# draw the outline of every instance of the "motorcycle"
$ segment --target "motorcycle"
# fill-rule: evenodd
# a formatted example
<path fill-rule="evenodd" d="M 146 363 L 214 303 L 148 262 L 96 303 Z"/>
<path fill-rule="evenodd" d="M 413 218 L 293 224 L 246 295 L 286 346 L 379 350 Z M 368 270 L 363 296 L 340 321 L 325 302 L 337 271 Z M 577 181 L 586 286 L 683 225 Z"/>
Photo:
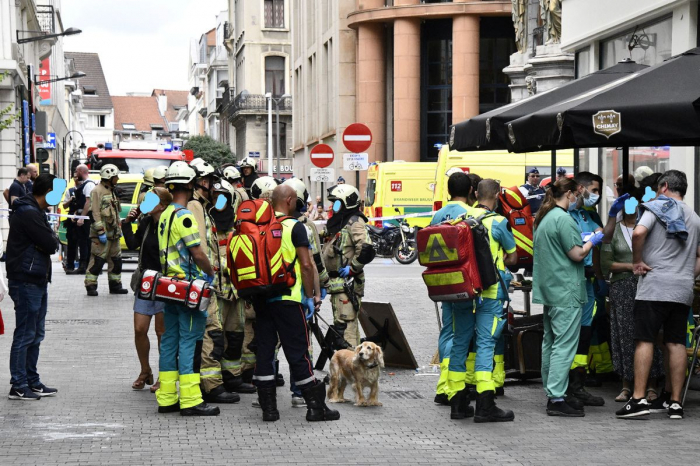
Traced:
<path fill-rule="evenodd" d="M 409 264 L 415 261 L 417 257 L 417 246 L 416 242 L 417 228 L 409 226 L 405 218 L 399 220 L 399 225 L 385 224 L 383 228 L 378 228 L 371 225 L 367 225 L 368 232 L 377 256 L 388 258 L 395 258 L 400 264 Z M 400 213 L 399 209 L 395 209 L 396 213 Z"/>

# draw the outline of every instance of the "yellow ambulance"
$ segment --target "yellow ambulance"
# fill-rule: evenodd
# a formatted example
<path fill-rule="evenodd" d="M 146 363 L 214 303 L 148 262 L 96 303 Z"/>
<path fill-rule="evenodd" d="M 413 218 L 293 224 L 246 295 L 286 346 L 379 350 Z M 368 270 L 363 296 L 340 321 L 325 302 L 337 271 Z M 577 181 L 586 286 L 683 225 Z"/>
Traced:
<path fill-rule="evenodd" d="M 525 182 L 526 173 L 531 169 L 536 167 L 542 176 L 548 176 L 551 169 L 551 151 L 546 151 L 516 154 L 505 151 L 488 151 L 466 152 L 450 151 L 449 146 L 445 145 L 440 149 L 435 175 L 435 187 L 433 195 L 433 209 L 438 210 L 448 201 L 447 178 L 446 173 L 453 168 L 458 168 L 469 174 L 473 173 L 478 175 L 482 178 L 489 178 L 499 180 L 502 187 L 522 186 Z M 562 150 L 557 152 L 557 167 L 565 167 L 568 172 L 573 172 L 573 150 Z"/>
<path fill-rule="evenodd" d="M 370 217 L 375 217 L 399 215 L 394 209 L 398 209 L 401 214 L 407 214 L 432 211 L 434 182 L 437 164 L 433 162 L 414 162 L 394 161 L 392 162 L 381 162 L 370 165 L 367 174 L 367 183 L 365 197 L 365 216 Z M 409 225 L 423 227 L 428 225 L 431 215 L 406 219 Z M 381 227 L 382 221 L 374 221 L 373 225 Z M 393 223 L 397 221 L 388 221 Z"/>

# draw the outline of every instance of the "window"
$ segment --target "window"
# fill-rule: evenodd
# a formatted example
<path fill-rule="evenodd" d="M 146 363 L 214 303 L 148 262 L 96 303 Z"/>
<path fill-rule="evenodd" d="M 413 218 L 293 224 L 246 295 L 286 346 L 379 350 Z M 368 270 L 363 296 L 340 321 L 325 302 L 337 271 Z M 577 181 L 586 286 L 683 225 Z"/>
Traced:
<path fill-rule="evenodd" d="M 264 0 L 264 10 L 265 28 L 284 28 L 284 0 Z"/>
<path fill-rule="evenodd" d="M 125 130 L 136 130 L 136 128 L 135 124 L 131 123 L 122 123 L 122 128 Z"/>
<path fill-rule="evenodd" d="M 285 58 L 278 56 L 269 56 L 265 58 L 265 92 L 270 93 L 274 96 L 279 96 L 285 94 L 285 79 L 284 75 L 285 63 Z"/>
<path fill-rule="evenodd" d="M 151 124 L 150 126 L 151 130 L 162 131 L 164 127 L 161 125 Z"/>
<path fill-rule="evenodd" d="M 89 118 L 91 118 L 91 126 L 93 127 L 97 127 L 102 128 L 106 127 L 106 115 L 93 115 Z"/>
<path fill-rule="evenodd" d="M 95 86 L 91 85 L 84 85 L 83 87 L 83 91 L 84 95 L 97 95 L 97 91 Z"/>
<path fill-rule="evenodd" d="M 630 58 L 640 64 L 652 66 L 661 62 L 670 57 L 672 53 L 671 47 L 672 37 L 672 20 L 670 16 L 655 23 L 639 26 L 616 37 L 600 42 L 600 68 L 605 69 L 626 58 Z M 628 47 L 630 43 L 636 45 L 630 54 Z"/>
<path fill-rule="evenodd" d="M 479 112 L 484 113 L 504 105 L 510 103 L 510 97 L 509 78 L 501 71 L 510 64 L 510 55 L 516 51 L 514 31 L 512 22 L 509 18 L 497 17 L 481 18 L 480 34 L 479 77 Z"/>
<path fill-rule="evenodd" d="M 590 66 L 590 46 L 584 48 L 580 50 L 575 53 L 575 78 L 578 79 L 585 76 L 589 74 Z"/>

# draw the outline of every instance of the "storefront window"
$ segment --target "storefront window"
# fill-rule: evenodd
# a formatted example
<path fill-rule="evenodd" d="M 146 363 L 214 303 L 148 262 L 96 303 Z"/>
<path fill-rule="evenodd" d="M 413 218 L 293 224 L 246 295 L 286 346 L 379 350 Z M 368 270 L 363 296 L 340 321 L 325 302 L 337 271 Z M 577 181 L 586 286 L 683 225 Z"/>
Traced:
<path fill-rule="evenodd" d="M 630 58 L 638 63 L 653 66 L 672 56 L 671 44 L 672 40 L 672 20 L 670 16 L 654 23 L 648 24 L 631 29 L 619 36 L 600 42 L 600 69 L 604 69 L 614 65 L 624 59 Z M 630 54 L 629 49 L 630 45 L 635 45 Z"/>
<path fill-rule="evenodd" d="M 643 177 L 652 173 L 662 173 L 670 169 L 670 146 L 662 146 L 660 147 L 635 147 L 629 149 L 629 159 L 630 163 L 629 170 L 630 174 L 637 177 Z M 618 194 L 615 184 L 618 177 L 622 175 L 622 149 L 609 148 L 601 149 L 602 153 L 602 165 L 600 174 L 604 180 L 604 187 L 605 195 L 609 204 Z"/>
<path fill-rule="evenodd" d="M 578 79 L 587 75 L 590 73 L 590 46 L 589 46 L 576 52 L 575 57 L 575 78 Z"/>

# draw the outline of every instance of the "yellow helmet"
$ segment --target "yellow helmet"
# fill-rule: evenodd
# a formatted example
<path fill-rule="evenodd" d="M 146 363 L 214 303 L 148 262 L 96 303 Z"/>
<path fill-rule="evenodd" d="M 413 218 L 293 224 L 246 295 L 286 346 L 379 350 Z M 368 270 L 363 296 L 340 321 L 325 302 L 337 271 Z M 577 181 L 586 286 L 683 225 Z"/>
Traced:
<path fill-rule="evenodd" d="M 153 174 L 155 169 L 154 168 L 150 168 L 145 171 L 145 172 L 143 176 L 143 182 L 146 186 L 153 187 L 154 185 L 154 179 Z"/>

